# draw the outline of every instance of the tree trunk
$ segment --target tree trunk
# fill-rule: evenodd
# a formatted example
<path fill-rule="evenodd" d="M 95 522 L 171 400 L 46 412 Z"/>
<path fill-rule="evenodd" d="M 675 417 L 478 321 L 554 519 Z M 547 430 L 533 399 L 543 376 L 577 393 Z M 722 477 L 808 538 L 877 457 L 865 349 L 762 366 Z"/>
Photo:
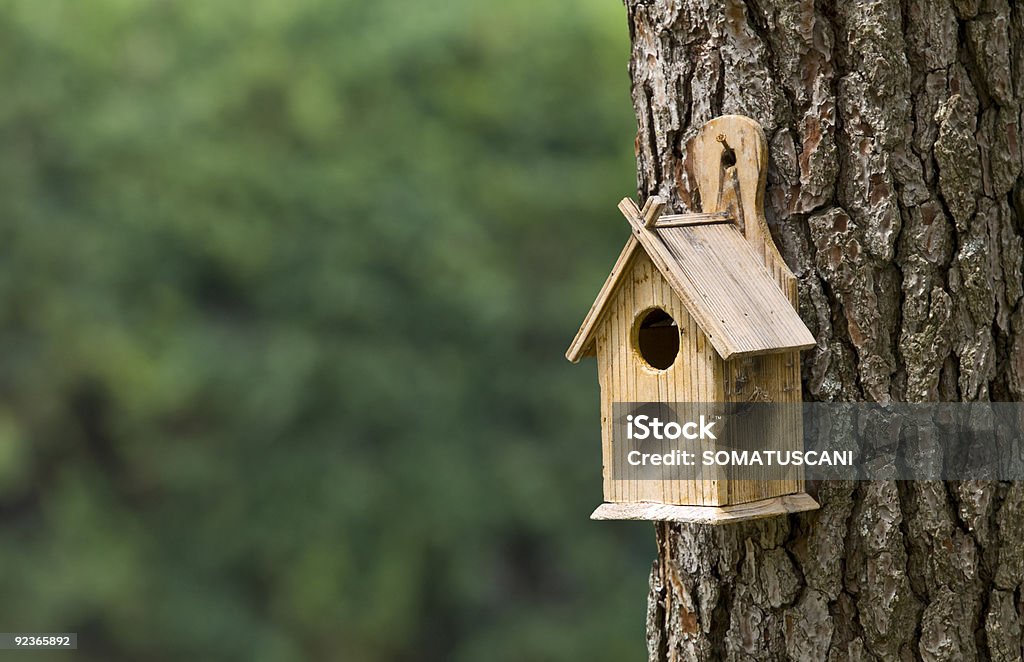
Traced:
<path fill-rule="evenodd" d="M 804 399 L 844 401 L 1018 401 L 1024 399 L 1024 313 L 1021 266 L 1024 225 L 1020 101 L 1024 96 L 1024 5 L 998 0 L 852 0 L 832 3 L 788 0 L 626 0 L 632 43 L 632 93 L 638 121 L 638 187 L 642 198 L 660 192 L 678 212 L 695 205 L 682 161 L 686 142 L 704 122 L 720 114 L 741 113 L 759 120 L 771 145 L 766 210 L 775 240 L 800 282 L 800 312 L 818 340 L 817 349 L 804 353 Z M 1019 483 L 977 482 L 832 482 L 819 485 L 820 512 L 722 528 L 657 524 L 658 557 L 651 575 L 647 628 L 650 660 L 1020 660 L 1024 545 L 1024 486 Z"/>

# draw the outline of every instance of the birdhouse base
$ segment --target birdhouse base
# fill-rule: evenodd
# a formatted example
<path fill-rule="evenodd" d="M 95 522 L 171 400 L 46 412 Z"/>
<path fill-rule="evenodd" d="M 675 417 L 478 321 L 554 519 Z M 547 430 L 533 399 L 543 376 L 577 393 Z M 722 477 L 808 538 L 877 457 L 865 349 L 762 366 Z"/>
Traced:
<path fill-rule="evenodd" d="M 640 520 L 706 524 L 716 525 L 739 522 L 818 509 L 820 505 L 807 493 L 797 493 L 788 495 L 728 506 L 708 506 L 676 505 L 647 502 L 621 503 L 604 503 L 597 508 L 590 517 L 594 520 Z"/>

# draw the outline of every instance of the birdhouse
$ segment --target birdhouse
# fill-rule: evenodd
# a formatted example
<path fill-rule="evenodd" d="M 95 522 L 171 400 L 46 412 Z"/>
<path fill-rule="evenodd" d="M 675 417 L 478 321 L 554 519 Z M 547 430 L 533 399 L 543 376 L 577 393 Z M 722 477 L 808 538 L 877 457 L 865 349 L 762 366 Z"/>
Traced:
<path fill-rule="evenodd" d="M 765 137 L 758 123 L 743 116 L 723 116 L 706 123 L 687 147 L 687 169 L 703 207 L 701 213 L 663 214 L 664 200 L 653 196 L 640 208 L 627 198 L 618 205 L 633 231 L 566 354 L 572 363 L 589 356 L 597 357 L 601 398 L 604 503 L 592 514 L 593 519 L 634 519 L 721 523 L 814 509 L 819 505 L 804 491 L 803 472 L 757 479 L 731 480 L 729 471 L 706 467 L 689 478 L 679 472 L 643 477 L 614 469 L 622 442 L 613 431 L 624 422 L 620 403 L 692 403 L 709 407 L 750 402 L 794 405 L 797 413 L 765 428 L 765 445 L 778 450 L 802 449 L 800 351 L 814 346 L 814 338 L 797 313 L 797 282 L 774 244 L 763 213 L 767 158 Z"/>

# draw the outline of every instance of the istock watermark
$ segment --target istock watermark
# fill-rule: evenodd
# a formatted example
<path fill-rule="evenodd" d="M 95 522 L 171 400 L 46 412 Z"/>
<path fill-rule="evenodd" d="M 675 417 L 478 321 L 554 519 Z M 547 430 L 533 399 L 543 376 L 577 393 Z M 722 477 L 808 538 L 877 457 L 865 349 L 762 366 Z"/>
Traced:
<path fill-rule="evenodd" d="M 663 422 L 657 417 L 653 417 L 643 414 L 635 416 L 630 414 L 626 416 L 627 424 L 627 438 L 631 440 L 645 440 L 651 438 L 660 440 L 665 439 L 676 440 L 682 438 L 689 440 L 702 439 L 717 440 L 711 428 L 719 421 L 707 421 L 704 415 L 700 415 L 698 421 L 692 421 L 681 423 L 675 421 Z"/>
<path fill-rule="evenodd" d="M 725 467 L 766 467 L 841 466 L 854 467 L 854 451 L 778 451 L 774 450 L 748 451 L 706 450 L 698 453 L 677 449 L 663 454 L 643 453 L 637 450 L 628 451 L 626 460 L 632 466 L 694 466 L 698 463 L 706 467 L 714 466 Z"/>
<path fill-rule="evenodd" d="M 879 405 L 872 403 L 687 403 L 631 402 L 613 404 L 611 478 L 616 479 L 693 480 L 726 478 L 732 480 L 789 480 L 802 474 L 807 480 L 1024 480 L 1024 403 L 944 403 Z"/>

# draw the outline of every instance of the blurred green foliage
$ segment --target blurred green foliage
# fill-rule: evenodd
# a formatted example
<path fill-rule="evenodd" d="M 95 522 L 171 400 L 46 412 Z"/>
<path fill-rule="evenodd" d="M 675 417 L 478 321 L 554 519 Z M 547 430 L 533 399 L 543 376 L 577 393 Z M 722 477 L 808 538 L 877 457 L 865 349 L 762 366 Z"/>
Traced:
<path fill-rule="evenodd" d="M 653 553 L 648 526 L 590 523 L 586 517 L 601 498 L 596 368 L 565 363 L 562 354 L 627 234 L 614 203 L 633 191 L 632 116 L 628 95 L 626 26 L 617 2 L 517 0 L 508 3 L 317 0 L 219 2 L 23 0 L 0 8 L 0 82 L 0 341 L 0 631 L 79 631 L 81 660 L 425 660 L 480 661 L 641 659 L 647 569 Z"/>

